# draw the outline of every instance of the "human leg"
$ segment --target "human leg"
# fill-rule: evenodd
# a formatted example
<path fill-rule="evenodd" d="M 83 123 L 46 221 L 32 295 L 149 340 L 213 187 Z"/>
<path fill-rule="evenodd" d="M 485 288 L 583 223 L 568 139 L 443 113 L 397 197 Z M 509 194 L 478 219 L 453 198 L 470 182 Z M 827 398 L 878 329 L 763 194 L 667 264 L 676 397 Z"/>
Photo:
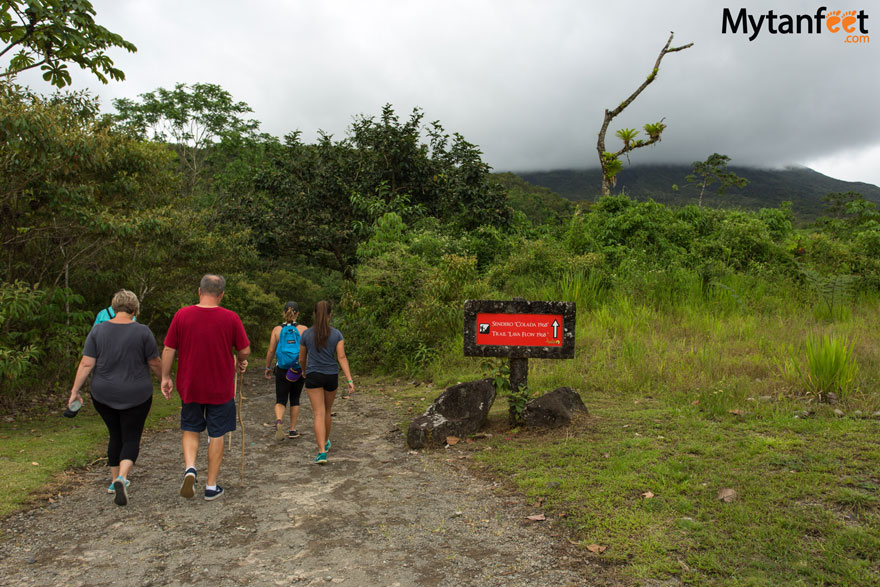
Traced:
<path fill-rule="evenodd" d="M 283 421 L 285 409 L 287 405 L 290 392 L 291 383 L 286 379 L 285 374 L 286 370 L 278 367 L 275 367 L 275 380 L 276 402 L 274 407 L 275 417 L 275 434 L 276 440 L 280 441 L 285 437 L 285 433 L 283 429 Z"/>
<path fill-rule="evenodd" d="M 329 439 L 331 431 L 332 419 L 332 407 L 336 397 L 336 391 L 325 391 L 324 395 L 325 413 L 325 424 L 326 438 Z"/>
<path fill-rule="evenodd" d="M 119 411 L 109 406 L 93 399 L 93 403 L 96 410 L 104 421 L 109 433 L 107 452 L 108 465 L 111 473 L 111 481 L 115 479 L 119 475 L 120 463 L 120 456 L 122 445 L 122 429 L 119 415 Z"/>
<path fill-rule="evenodd" d="M 329 439 L 330 435 L 332 420 L 331 422 L 332 408 L 336 395 L 336 391 L 338 387 L 338 374 L 327 374 L 322 376 L 324 384 L 323 387 L 325 391 L 324 397 L 325 411 L 325 425 L 326 441 L 323 449 L 327 451 L 331 448 Z"/>
<path fill-rule="evenodd" d="M 315 439 L 319 453 L 324 452 L 324 445 L 326 441 L 326 425 L 324 397 L 325 392 L 323 388 L 316 388 L 314 389 L 306 388 L 307 393 L 312 407 L 314 418 L 314 429 Z"/>
<path fill-rule="evenodd" d="M 182 436 L 182 446 L 185 464 L 185 468 L 195 468 L 200 437 L 200 433 L 187 430 L 184 430 Z"/>
<path fill-rule="evenodd" d="M 118 476 L 127 478 L 139 454 L 139 449 L 145 422 L 150 410 L 152 402 L 152 397 L 138 406 L 119 411 L 122 439 L 122 446 L 120 452 L 120 462 Z"/>
<path fill-rule="evenodd" d="M 217 486 L 217 480 L 224 455 L 225 435 L 230 432 L 236 430 L 236 407 L 235 400 L 233 399 L 223 404 L 207 404 L 205 407 L 206 425 L 209 437 L 208 454 L 208 474 L 206 488 Z"/>
<path fill-rule="evenodd" d="M 208 447 L 208 467 L 207 486 L 216 486 L 220 468 L 223 459 L 225 442 L 225 434 L 218 437 L 210 437 Z"/>
<path fill-rule="evenodd" d="M 290 394 L 290 422 L 289 431 L 296 431 L 300 407 L 301 395 L 304 385 L 304 380 L 303 377 L 292 383 Z"/>
<path fill-rule="evenodd" d="M 296 429 L 300 407 L 299 405 L 290 407 L 290 422 L 289 431 L 295 431 Z"/>

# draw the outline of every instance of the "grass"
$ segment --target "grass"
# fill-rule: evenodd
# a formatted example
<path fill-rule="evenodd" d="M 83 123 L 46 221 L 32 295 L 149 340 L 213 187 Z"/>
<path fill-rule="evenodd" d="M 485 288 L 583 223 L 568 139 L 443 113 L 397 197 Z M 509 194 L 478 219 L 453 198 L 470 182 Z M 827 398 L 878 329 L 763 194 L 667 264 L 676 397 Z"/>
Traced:
<path fill-rule="evenodd" d="M 64 400 L 59 399 L 57 409 L 49 413 L 40 414 L 32 413 L 25 419 L 0 424 L 0 518 L 37 499 L 46 499 L 45 488 L 60 479 L 60 475 L 67 470 L 87 465 L 106 455 L 107 430 L 105 425 L 88 400 L 76 418 L 68 419 L 62 416 Z M 153 403 L 147 422 L 147 429 L 163 429 L 169 425 L 169 418 L 179 411 L 179 401 L 166 401 L 157 389 L 154 393 Z"/>
<path fill-rule="evenodd" d="M 529 388 L 545 392 L 565 384 L 579 390 L 591 413 L 561 431 L 506 430 L 506 402 L 497 399 L 490 415 L 490 428 L 504 432 L 453 448 L 469 452 L 479 469 L 508 484 L 568 526 L 569 537 L 625 584 L 674 579 L 690 584 L 760 585 L 773 584 L 880 585 L 880 443 L 877 439 L 879 420 L 869 416 L 880 409 L 880 303 L 872 297 L 851 308 L 846 321 L 817 320 L 809 308 L 772 300 L 763 310 L 744 296 L 737 303 L 705 301 L 658 307 L 626 297 L 613 298 L 578 316 L 576 360 L 530 362 Z M 807 373 L 807 339 L 816 333 L 849 341 L 859 368 L 850 396 L 836 406 L 816 402 L 806 379 L 790 366 L 794 360 Z M 393 397 L 403 428 L 448 384 L 482 377 L 478 360 L 447 354 L 438 361 L 430 392 L 423 387 L 396 385 Z M 728 504 L 717 499 L 720 489 L 732 488 L 738 497 Z M 586 551 L 589 544 L 608 546 L 602 555 Z"/>

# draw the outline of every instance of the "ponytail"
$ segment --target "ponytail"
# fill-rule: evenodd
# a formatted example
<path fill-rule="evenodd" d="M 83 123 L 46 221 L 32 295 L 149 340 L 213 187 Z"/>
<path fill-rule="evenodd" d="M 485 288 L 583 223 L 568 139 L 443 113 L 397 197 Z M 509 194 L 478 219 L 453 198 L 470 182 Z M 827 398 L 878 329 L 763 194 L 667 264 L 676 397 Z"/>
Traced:
<path fill-rule="evenodd" d="M 315 330 L 315 340 L 316 348 L 321 349 L 325 347 L 330 334 L 329 318 L 332 310 L 330 302 L 323 300 L 317 303 L 315 307 L 314 323 L 313 327 Z"/>
<path fill-rule="evenodd" d="M 296 320 L 297 311 L 293 307 L 289 307 L 284 309 L 283 314 L 283 319 L 285 323 L 294 323 Z"/>

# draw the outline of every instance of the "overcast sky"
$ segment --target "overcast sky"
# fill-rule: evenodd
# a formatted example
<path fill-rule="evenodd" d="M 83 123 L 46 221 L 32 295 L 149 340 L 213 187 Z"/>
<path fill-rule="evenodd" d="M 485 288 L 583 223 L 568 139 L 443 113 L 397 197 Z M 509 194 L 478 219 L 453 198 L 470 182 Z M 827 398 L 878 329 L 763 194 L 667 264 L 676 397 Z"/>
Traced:
<path fill-rule="evenodd" d="M 845 32 L 838 33 L 771 35 L 765 25 L 753 42 L 744 33 L 721 34 L 722 8 L 746 8 L 755 18 L 771 9 L 777 14 L 814 14 L 823 2 L 785 1 L 740 4 L 707 0 L 664 2 L 641 0 L 605 2 L 578 0 L 265 0 L 254 2 L 216 0 L 93 0 L 98 22 L 137 45 L 138 53 L 112 52 L 112 59 L 126 74 L 126 81 L 104 85 L 74 66 L 75 87 L 92 88 L 109 110 L 112 97 L 130 97 L 178 82 L 215 82 L 252 107 L 263 131 L 280 136 L 297 129 L 312 142 L 320 129 L 342 137 L 355 114 L 378 115 L 384 103 L 391 103 L 403 120 L 416 105 L 424 110 L 426 120 L 439 120 L 448 132 L 458 132 L 484 151 L 484 159 L 498 171 L 597 166 L 596 139 L 605 109 L 619 104 L 645 79 L 672 30 L 675 46 L 693 42 L 693 48 L 664 57 L 657 80 L 609 128 L 607 146 L 618 146 L 613 131 L 664 119 L 668 127 L 660 144 L 633 152 L 632 163 L 691 162 L 718 151 L 731 157 L 732 163 L 768 166 L 807 165 L 836 178 L 880 184 L 880 6 L 872 0 L 828 9 L 865 9 L 869 44 L 845 44 Z"/>

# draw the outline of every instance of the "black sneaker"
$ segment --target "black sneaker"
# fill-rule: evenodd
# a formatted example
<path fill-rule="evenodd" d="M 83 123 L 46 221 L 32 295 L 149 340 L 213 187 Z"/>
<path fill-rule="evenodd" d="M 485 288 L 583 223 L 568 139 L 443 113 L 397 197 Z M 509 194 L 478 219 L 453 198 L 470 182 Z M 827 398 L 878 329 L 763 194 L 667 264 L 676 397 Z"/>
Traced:
<path fill-rule="evenodd" d="M 299 438 L 301 435 L 298 431 L 294 429 L 295 430 L 290 430 L 288 433 L 288 438 L 290 439 Z"/>
<path fill-rule="evenodd" d="M 180 490 L 180 495 L 185 498 L 192 498 L 195 494 L 194 488 L 197 478 L 197 472 L 195 468 L 191 467 L 186 470 Z"/>
<path fill-rule="evenodd" d="M 117 506 L 126 506 L 128 501 L 127 490 L 128 481 L 120 476 L 113 483 L 115 491 L 114 501 Z"/>
<path fill-rule="evenodd" d="M 204 499 L 208 501 L 214 500 L 220 497 L 224 492 L 223 488 L 219 485 L 217 485 L 215 490 L 211 490 L 206 488 L 205 491 Z"/>

